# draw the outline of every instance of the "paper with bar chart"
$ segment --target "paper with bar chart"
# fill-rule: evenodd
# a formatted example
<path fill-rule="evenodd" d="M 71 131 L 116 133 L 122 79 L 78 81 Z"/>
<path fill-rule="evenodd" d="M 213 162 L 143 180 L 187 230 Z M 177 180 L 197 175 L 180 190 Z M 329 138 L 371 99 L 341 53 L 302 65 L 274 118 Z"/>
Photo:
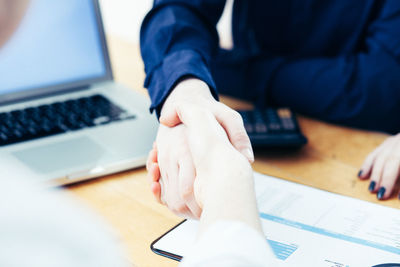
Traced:
<path fill-rule="evenodd" d="M 267 241 L 278 260 L 284 266 L 322 266 L 347 267 L 370 266 L 387 263 L 400 263 L 400 210 L 390 208 L 356 199 L 335 194 L 261 174 L 255 172 L 255 185 L 261 220 Z M 162 250 L 179 255 L 184 255 L 190 245 L 195 239 L 197 227 L 197 222 L 187 221 L 161 239 L 156 245 Z"/>

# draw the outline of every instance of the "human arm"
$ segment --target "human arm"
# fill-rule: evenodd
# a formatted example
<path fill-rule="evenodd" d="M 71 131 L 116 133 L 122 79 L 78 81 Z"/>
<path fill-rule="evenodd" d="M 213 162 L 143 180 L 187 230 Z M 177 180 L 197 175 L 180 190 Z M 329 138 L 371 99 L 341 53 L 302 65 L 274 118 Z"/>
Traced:
<path fill-rule="evenodd" d="M 209 68 L 209 61 L 218 48 L 218 37 L 215 26 L 224 8 L 225 0 L 218 0 L 176 1 L 162 0 L 154 2 L 154 6 L 143 22 L 141 33 L 141 50 L 147 76 L 145 83 L 152 100 L 151 110 L 156 110 L 157 114 L 168 112 L 173 109 L 176 102 L 187 100 L 196 105 L 202 106 L 213 110 L 216 118 L 224 127 L 235 147 L 247 156 L 250 162 L 254 159 L 250 143 L 242 123 L 235 112 L 217 101 L 217 92 Z M 149 157 L 147 167 L 150 179 L 153 183 L 152 187 L 155 197 L 160 200 L 160 186 L 157 182 L 160 176 L 179 180 L 164 186 L 179 185 L 179 188 L 167 188 L 169 193 L 165 202 L 175 213 L 189 217 L 198 217 L 199 208 L 187 202 L 193 202 L 193 190 L 194 170 L 184 138 L 184 127 L 170 129 L 160 126 L 157 137 L 158 153 L 156 157 Z"/>
<path fill-rule="evenodd" d="M 274 104 L 293 107 L 296 111 L 322 119 L 330 121 L 363 128 L 387 131 L 392 133 L 400 131 L 399 103 L 400 99 L 400 7 L 398 1 L 386 1 L 380 13 L 375 20 L 371 22 L 362 38 L 359 51 L 338 56 L 327 57 L 279 58 L 269 59 L 277 65 L 269 74 L 268 95 Z"/>
<path fill-rule="evenodd" d="M 38 189 L 35 182 L 40 176 L 26 177 L 20 175 L 29 173 L 22 171 L 16 174 L 8 173 L 1 168 L 0 172 L 1 176 L 0 197 L 1 204 L 0 209 L 1 218 L 0 223 L 0 247 L 2 252 L 0 258 L 0 266 L 38 266 L 42 267 L 51 266 L 97 267 L 102 266 L 132 266 L 127 261 L 121 241 L 116 237 L 115 233 L 102 217 L 94 214 L 92 209 L 81 202 L 64 189 L 50 189 L 50 184 L 47 186 L 42 183 Z M 0 164 L 16 164 L 12 161 L 8 162 L 4 158 Z"/>
<path fill-rule="evenodd" d="M 197 174 L 194 187 L 196 199 L 203 211 L 200 220 L 200 230 L 197 242 L 183 261 L 182 266 L 277 266 L 273 262 L 274 258 L 266 242 L 261 226 L 256 203 L 252 169 L 246 158 L 231 145 L 224 130 L 213 118 L 213 114 L 208 110 L 189 105 L 178 105 L 176 116 L 170 113 L 167 117 L 161 116 L 160 121 L 169 127 L 180 120 L 187 129 L 188 143 Z"/>
<path fill-rule="evenodd" d="M 152 101 L 151 110 L 156 110 L 160 116 L 162 106 L 167 97 L 176 85 L 185 77 L 195 77 L 205 82 L 208 86 L 211 93 L 217 99 L 217 92 L 209 68 L 210 59 L 218 48 L 218 35 L 216 29 L 216 25 L 222 13 L 225 4 L 225 0 L 198 0 L 194 1 L 180 0 L 156 0 L 152 9 L 147 15 L 142 24 L 140 39 L 142 56 L 145 66 L 146 75 L 145 86 L 148 90 Z M 188 92 L 192 89 L 188 87 Z"/>

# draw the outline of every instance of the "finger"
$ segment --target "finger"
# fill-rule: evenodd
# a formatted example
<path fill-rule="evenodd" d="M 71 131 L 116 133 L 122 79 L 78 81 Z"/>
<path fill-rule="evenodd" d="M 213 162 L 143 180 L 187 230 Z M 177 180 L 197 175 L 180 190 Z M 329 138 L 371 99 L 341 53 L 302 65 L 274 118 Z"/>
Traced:
<path fill-rule="evenodd" d="M 181 122 L 188 128 L 189 144 L 191 148 L 192 155 L 194 155 L 198 158 L 203 158 L 209 150 L 209 146 L 212 144 L 223 143 L 229 143 L 227 133 L 223 127 L 216 119 L 214 113 L 207 109 L 191 105 L 185 103 L 181 103 L 175 106 L 175 110 L 176 114 Z M 195 158 L 194 161 L 198 161 Z"/>
<path fill-rule="evenodd" d="M 188 215 L 191 216 L 188 218 L 195 219 L 200 219 L 202 212 L 202 210 L 197 202 L 195 197 L 193 192 L 193 194 L 192 194 L 186 198 L 186 204 L 190 212 Z"/>
<path fill-rule="evenodd" d="M 157 164 L 159 169 L 160 175 L 164 180 L 168 180 L 169 176 L 168 175 L 168 169 L 170 158 L 167 152 L 168 150 L 169 149 L 165 146 L 161 146 L 159 151 L 157 151 Z M 165 144 L 165 140 L 163 138 L 161 144 Z M 160 136 L 156 137 L 159 138 L 159 137 Z M 162 127 L 161 125 L 160 128 Z"/>
<path fill-rule="evenodd" d="M 359 173 L 358 172 L 358 177 L 361 179 L 366 179 L 370 177 L 372 172 L 372 168 L 376 159 L 377 156 L 384 150 L 391 147 L 393 140 L 392 138 L 387 138 L 383 143 L 378 146 L 375 150 L 370 153 L 364 161 Z"/>
<path fill-rule="evenodd" d="M 158 163 L 152 163 L 151 167 L 150 168 L 149 174 L 151 175 L 151 180 L 149 181 L 154 182 L 158 182 L 161 176 L 160 169 Z"/>
<path fill-rule="evenodd" d="M 163 197 L 162 199 L 166 204 L 172 212 L 179 216 L 184 217 L 189 217 L 190 212 L 188 208 L 182 199 L 180 195 L 179 182 L 179 168 L 178 163 L 174 161 L 170 161 L 168 165 L 168 170 L 167 174 L 169 179 L 164 180 L 164 185 L 162 188 Z M 174 158 L 176 157 L 170 156 Z"/>
<path fill-rule="evenodd" d="M 377 157 L 374 164 L 373 165 L 371 174 L 370 179 L 369 191 L 373 193 L 376 193 L 378 190 L 380 186 L 380 182 L 383 171 L 383 167 L 384 167 L 387 156 L 387 153 L 382 153 L 377 156 Z"/>
<path fill-rule="evenodd" d="M 395 137 L 391 137 L 392 140 L 389 144 L 387 148 L 389 152 L 389 154 L 386 160 L 381 179 L 380 183 L 380 187 L 377 195 L 378 199 L 386 199 L 390 197 L 392 193 L 399 175 L 400 169 L 400 134 Z"/>
<path fill-rule="evenodd" d="M 165 190 L 164 179 L 162 179 L 162 176 L 159 180 L 160 192 L 159 196 L 160 194 L 159 202 L 162 204 L 167 206 L 167 204 L 165 200 Z"/>
<path fill-rule="evenodd" d="M 386 144 L 387 144 L 385 139 L 385 142 L 384 142 L 380 145 L 372 152 L 368 155 L 363 164 L 358 175 L 359 178 L 361 179 L 365 179 L 369 178 L 372 172 L 372 169 L 377 156 L 380 154 L 383 149 L 385 149 Z"/>
<path fill-rule="evenodd" d="M 158 203 L 163 204 L 163 202 L 161 200 L 161 187 L 160 183 L 156 182 L 152 182 L 151 186 L 151 190 L 153 194 L 153 195 Z"/>
<path fill-rule="evenodd" d="M 196 175 L 195 171 L 195 167 L 193 163 L 192 157 L 189 155 L 181 159 L 179 166 L 179 170 L 180 194 L 183 201 L 186 204 L 192 215 L 192 217 L 197 219 L 200 218 L 201 210 L 195 199 L 194 194 L 194 183 Z"/>
<path fill-rule="evenodd" d="M 148 173 L 148 177 L 150 184 L 152 193 L 158 202 L 161 203 L 160 199 L 161 197 L 161 189 L 159 184 L 160 176 L 160 171 L 158 166 L 156 162 L 155 164 L 153 164 Z"/>
<path fill-rule="evenodd" d="M 192 161 L 192 158 L 190 154 L 185 157 L 181 158 L 179 162 L 179 182 L 180 194 L 182 199 L 185 199 L 192 194 L 193 194 L 193 186 L 195 178 L 195 167 Z"/>
<path fill-rule="evenodd" d="M 173 191 L 177 188 L 177 185 L 173 183 L 170 182 L 174 180 L 169 179 L 168 181 L 168 185 L 166 185 L 164 180 L 160 178 L 161 194 L 161 199 L 160 197 L 161 203 L 162 203 L 168 207 L 173 213 L 180 217 L 185 218 L 192 218 L 191 212 L 183 201 L 180 199 L 179 194 L 177 191 Z"/>
<path fill-rule="evenodd" d="M 196 131 L 201 130 L 206 130 L 202 127 L 204 127 L 206 122 L 211 122 L 216 120 L 212 112 L 204 108 L 191 105 L 189 104 L 181 103 L 176 105 L 175 109 L 170 113 L 160 116 L 160 120 L 166 121 L 173 116 L 176 118 L 187 127 Z M 216 121 L 214 124 L 217 125 Z"/>
<path fill-rule="evenodd" d="M 147 180 L 149 184 L 151 184 L 153 180 L 152 175 L 150 172 L 150 167 L 148 167 L 147 170 Z"/>
<path fill-rule="evenodd" d="M 195 107 L 185 104 L 180 104 L 176 110 L 179 117 L 187 129 L 188 142 L 193 160 L 193 161 L 198 163 L 209 155 L 210 147 L 223 144 L 231 146 L 224 130 L 220 124 L 216 120 L 214 115 L 208 110 L 201 108 Z"/>
<path fill-rule="evenodd" d="M 149 171 L 150 167 L 151 159 L 150 159 L 153 152 L 153 150 L 151 150 L 148 154 L 146 161 L 146 170 Z"/>
<path fill-rule="evenodd" d="M 149 172 L 151 164 L 157 162 L 157 150 L 154 148 L 149 152 L 148 157 L 146 163 L 146 168 Z"/>
<path fill-rule="evenodd" d="M 384 199 L 388 199 L 391 195 L 393 191 L 396 181 L 399 175 L 400 157 L 394 156 L 396 155 L 392 155 L 388 157 L 384 166 L 379 188 L 377 196 L 380 200 Z"/>
<path fill-rule="evenodd" d="M 359 178 L 363 180 L 369 178 L 371 174 L 372 168 L 376 158 L 379 153 L 380 152 L 376 149 L 368 155 L 359 171 L 358 176 Z"/>
<path fill-rule="evenodd" d="M 178 115 L 176 111 L 176 109 L 171 109 L 163 111 L 163 113 L 160 117 L 160 123 L 168 127 L 173 127 L 181 123 L 181 120 Z"/>
<path fill-rule="evenodd" d="M 168 176 L 163 167 L 159 165 L 160 175 L 158 182 L 160 185 L 160 203 L 166 205 L 166 191 L 165 180 L 169 181 L 168 180 Z"/>
<path fill-rule="evenodd" d="M 251 163 L 254 162 L 254 155 L 251 144 L 250 140 L 244 127 L 243 119 L 239 113 L 222 104 L 216 105 L 213 112 L 217 120 L 225 130 L 228 136 L 230 141 L 234 147 L 246 157 Z"/>
<path fill-rule="evenodd" d="M 169 209 L 176 215 L 184 219 L 193 219 L 193 216 L 188 207 L 185 205 L 180 204 L 179 206 L 168 206 Z"/>

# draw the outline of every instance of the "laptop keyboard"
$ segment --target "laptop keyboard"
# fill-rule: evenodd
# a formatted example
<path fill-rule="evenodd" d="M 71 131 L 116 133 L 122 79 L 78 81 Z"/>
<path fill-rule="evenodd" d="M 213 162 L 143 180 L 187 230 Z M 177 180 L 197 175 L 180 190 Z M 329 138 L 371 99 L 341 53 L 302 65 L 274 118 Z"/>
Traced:
<path fill-rule="evenodd" d="M 124 110 L 111 102 L 102 95 L 96 95 L 87 97 L 34 107 L 8 112 L 0 113 L 0 146 L 8 145 L 72 131 L 107 124 L 117 121 L 131 119 L 135 119 L 134 115 L 129 114 Z"/>

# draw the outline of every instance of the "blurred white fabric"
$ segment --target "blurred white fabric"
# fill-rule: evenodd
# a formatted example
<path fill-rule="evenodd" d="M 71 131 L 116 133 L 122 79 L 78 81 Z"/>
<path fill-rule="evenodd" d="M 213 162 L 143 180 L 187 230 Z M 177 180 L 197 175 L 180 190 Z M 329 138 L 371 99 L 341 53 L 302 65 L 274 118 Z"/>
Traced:
<path fill-rule="evenodd" d="M 65 192 L 54 189 L 45 190 L 29 186 L 30 182 L 26 182 L 22 172 L 18 178 L 15 173 L 12 177 L 3 173 L 1 177 L 0 188 L 0 266 L 30 266 L 34 267 L 61 266 L 91 266 L 95 267 L 108 266 L 129 266 L 124 260 L 119 241 L 106 224 L 89 209 L 74 199 Z"/>

